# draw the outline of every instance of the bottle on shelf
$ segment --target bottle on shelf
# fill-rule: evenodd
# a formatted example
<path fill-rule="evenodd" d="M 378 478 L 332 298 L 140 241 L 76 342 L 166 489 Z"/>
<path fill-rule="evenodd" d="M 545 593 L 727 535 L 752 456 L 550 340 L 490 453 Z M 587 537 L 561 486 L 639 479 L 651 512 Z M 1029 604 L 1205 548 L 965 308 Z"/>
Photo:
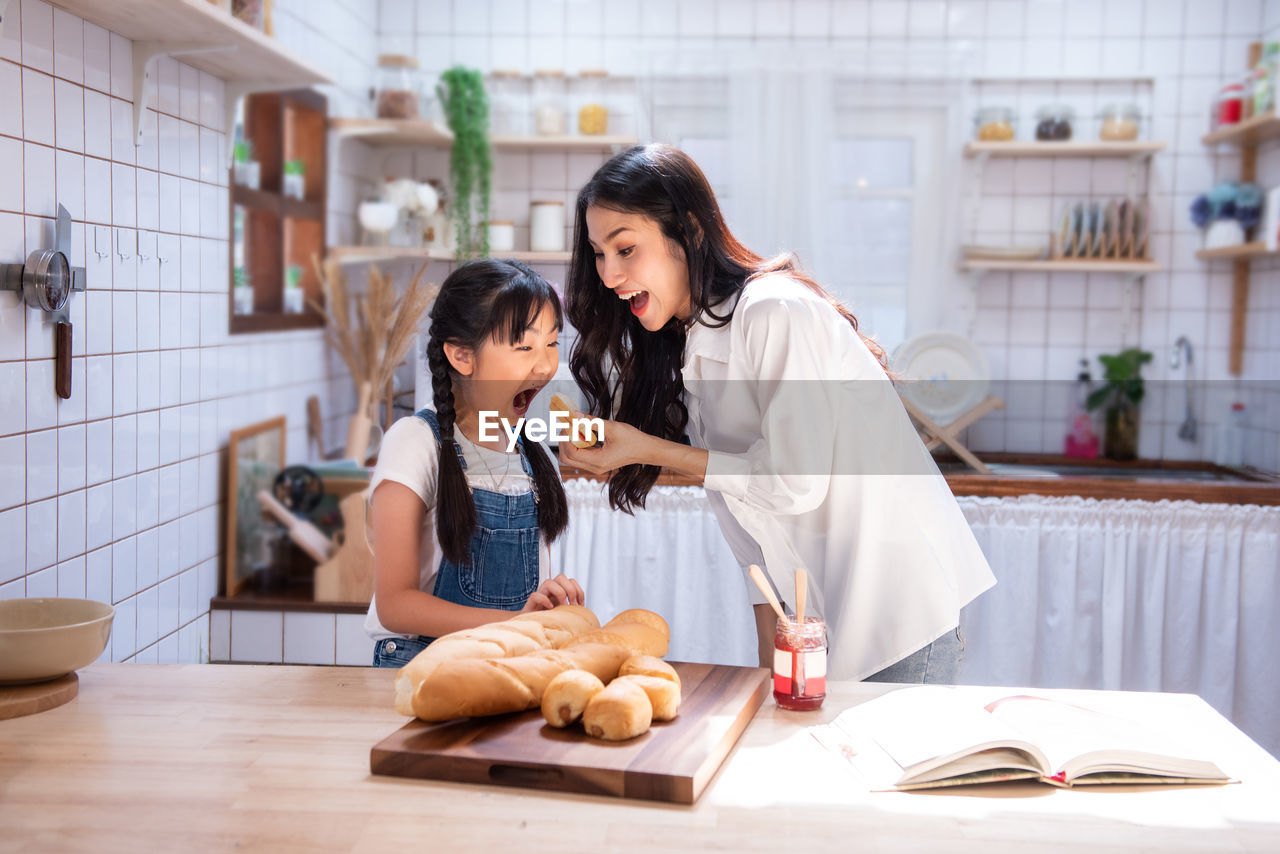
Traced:
<path fill-rule="evenodd" d="M 1244 464 L 1245 432 L 1247 428 L 1246 406 L 1243 402 L 1237 401 L 1232 403 L 1224 424 L 1219 427 L 1214 459 L 1217 465 L 1228 467 L 1238 467 Z"/>
<path fill-rule="evenodd" d="M 1064 442 L 1064 455 L 1068 457 L 1083 458 L 1097 458 L 1099 450 L 1099 439 L 1093 428 L 1093 419 L 1087 408 L 1087 400 L 1092 388 L 1092 382 L 1087 360 L 1082 358 L 1080 362 L 1080 371 L 1077 376 L 1071 399 L 1069 429 Z"/>

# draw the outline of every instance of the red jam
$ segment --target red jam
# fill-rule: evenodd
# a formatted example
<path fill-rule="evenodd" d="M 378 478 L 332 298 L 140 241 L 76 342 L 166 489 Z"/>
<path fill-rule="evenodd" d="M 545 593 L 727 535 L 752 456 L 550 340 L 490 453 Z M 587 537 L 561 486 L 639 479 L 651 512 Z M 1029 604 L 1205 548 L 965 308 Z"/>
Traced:
<path fill-rule="evenodd" d="M 780 708 L 795 711 L 808 711 L 820 708 L 825 698 L 827 645 L 825 622 L 819 617 L 806 617 L 803 625 L 779 619 L 776 632 L 773 673 L 774 683 L 773 697 Z"/>

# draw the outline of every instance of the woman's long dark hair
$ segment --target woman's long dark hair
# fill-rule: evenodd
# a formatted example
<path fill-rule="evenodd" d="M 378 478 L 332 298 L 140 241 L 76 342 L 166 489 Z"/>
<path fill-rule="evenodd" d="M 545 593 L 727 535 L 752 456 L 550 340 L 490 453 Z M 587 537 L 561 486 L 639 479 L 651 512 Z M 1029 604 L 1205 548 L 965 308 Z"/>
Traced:
<path fill-rule="evenodd" d="M 562 306 L 554 289 L 532 269 L 516 260 L 477 260 L 459 266 L 444 281 L 430 313 L 429 341 L 425 350 L 432 379 L 433 397 L 441 433 L 436 511 L 437 537 L 444 556 L 457 565 L 469 562 L 469 544 L 476 527 L 476 509 L 460 462 L 454 450 L 456 413 L 453 389 L 453 370 L 443 350 L 446 342 L 477 351 L 488 341 L 517 344 L 530 324 L 548 303 L 555 312 L 557 329 L 563 326 Z M 555 540 L 567 527 L 568 513 L 565 492 L 546 450 L 538 443 L 524 438 L 524 449 L 532 470 L 540 532 L 547 543 Z"/>
<path fill-rule="evenodd" d="M 569 367 L 585 395 L 589 413 L 630 424 L 647 433 L 679 442 L 688 422 L 681 371 L 688 323 L 674 317 L 656 334 L 645 330 L 624 301 L 619 299 L 600 281 L 586 227 L 586 210 L 593 206 L 646 217 L 656 222 L 665 238 L 683 251 L 687 266 L 693 321 L 717 328 L 729 323 L 744 285 L 756 277 L 782 271 L 828 301 L 857 331 L 859 323 L 847 307 L 800 270 L 793 255 L 785 254 L 768 260 L 746 248 L 728 230 L 713 192 L 702 171 L 686 153 L 665 144 L 634 146 L 607 161 L 577 195 L 573 250 L 566 296 L 567 314 L 579 337 L 572 350 Z M 660 471 L 655 465 L 629 465 L 613 473 L 608 484 L 611 506 L 629 512 L 643 504 Z M 864 342 L 883 366 L 887 362 L 881 346 L 863 336 Z M 711 308 L 730 298 L 724 315 L 716 315 Z"/>

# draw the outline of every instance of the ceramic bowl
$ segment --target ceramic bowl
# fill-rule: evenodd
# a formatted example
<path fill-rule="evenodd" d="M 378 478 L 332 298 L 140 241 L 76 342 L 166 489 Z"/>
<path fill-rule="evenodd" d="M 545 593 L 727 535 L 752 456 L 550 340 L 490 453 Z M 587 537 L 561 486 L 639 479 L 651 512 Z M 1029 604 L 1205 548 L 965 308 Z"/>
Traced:
<path fill-rule="evenodd" d="M 79 598 L 24 598 L 0 601 L 0 684 L 19 684 L 51 680 L 93 663 L 106 647 L 115 610 L 110 604 Z"/>

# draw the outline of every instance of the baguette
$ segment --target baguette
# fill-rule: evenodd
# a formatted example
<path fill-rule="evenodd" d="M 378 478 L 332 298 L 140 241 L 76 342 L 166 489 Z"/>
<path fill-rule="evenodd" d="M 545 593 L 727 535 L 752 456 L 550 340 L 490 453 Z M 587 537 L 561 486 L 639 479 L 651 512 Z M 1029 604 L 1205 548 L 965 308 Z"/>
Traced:
<path fill-rule="evenodd" d="M 614 620 L 604 632 L 589 630 L 574 634 L 561 648 L 544 648 L 523 655 L 447 657 L 430 661 L 424 677 L 413 687 L 408 699 L 410 713 L 425 721 L 436 722 L 460 717 L 508 713 L 539 707 L 549 684 L 562 672 L 581 669 L 605 684 L 614 680 L 623 664 L 644 649 L 667 648 L 668 638 L 648 625 L 636 622 Z M 451 635 L 437 640 L 410 663 L 415 663 Z M 451 646 L 445 650 L 474 651 L 475 645 Z M 502 648 L 495 638 L 486 643 Z M 482 630 L 476 629 L 462 634 L 474 634 Z"/>
<path fill-rule="evenodd" d="M 585 431 L 582 439 L 572 432 L 570 442 L 574 447 L 582 449 L 595 447 L 601 437 L 596 436 L 592 428 L 584 424 Z M 552 413 L 559 412 L 565 413 L 572 420 L 574 408 L 569 401 L 557 392 L 551 396 L 549 403 L 549 409 Z"/>
<path fill-rule="evenodd" d="M 413 715 L 413 697 L 424 680 L 446 661 L 473 659 L 494 659 L 527 655 L 542 650 L 559 648 L 577 635 L 599 627 L 599 622 L 594 613 L 584 606 L 564 605 L 552 609 L 520 614 L 509 619 L 441 636 L 398 671 L 395 684 L 395 708 L 403 715 Z"/>

